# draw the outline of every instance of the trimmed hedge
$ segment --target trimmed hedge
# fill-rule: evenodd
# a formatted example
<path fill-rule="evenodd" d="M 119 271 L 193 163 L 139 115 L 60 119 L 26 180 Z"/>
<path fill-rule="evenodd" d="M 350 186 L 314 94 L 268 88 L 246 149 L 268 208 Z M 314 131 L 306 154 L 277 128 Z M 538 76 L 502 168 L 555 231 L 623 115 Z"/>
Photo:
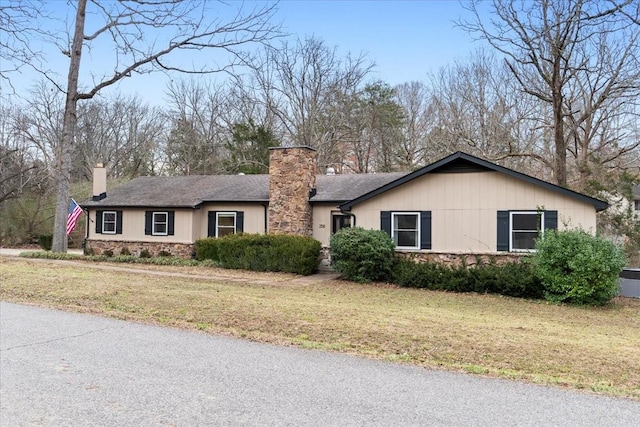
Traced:
<path fill-rule="evenodd" d="M 215 260 L 222 268 L 241 269 L 260 271 L 285 272 L 306 275 L 312 274 L 318 267 L 321 246 L 319 242 L 310 237 L 275 234 L 248 234 L 240 233 L 218 238 L 212 238 L 200 239 L 195 242 L 196 255 L 199 260 L 208 259 Z"/>
<path fill-rule="evenodd" d="M 417 263 L 413 260 L 397 256 L 392 269 L 391 281 L 399 286 L 456 292 L 470 292 L 499 294 L 514 297 L 538 299 L 543 297 L 543 288 L 541 280 L 535 271 L 535 267 L 527 260 L 517 263 L 513 262 L 499 266 L 493 263 L 485 264 L 480 263 L 474 266 L 447 266 L 431 262 Z"/>

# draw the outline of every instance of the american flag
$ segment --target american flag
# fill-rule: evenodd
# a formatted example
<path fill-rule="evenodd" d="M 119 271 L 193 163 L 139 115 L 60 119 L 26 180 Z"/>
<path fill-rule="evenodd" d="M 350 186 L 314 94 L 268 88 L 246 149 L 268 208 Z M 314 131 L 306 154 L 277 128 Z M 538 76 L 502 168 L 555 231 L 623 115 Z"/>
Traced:
<path fill-rule="evenodd" d="M 76 203 L 74 199 L 71 199 L 68 216 L 66 224 L 66 234 L 68 235 L 72 233 L 76 226 L 77 221 L 80 216 L 83 212 L 82 208 Z"/>

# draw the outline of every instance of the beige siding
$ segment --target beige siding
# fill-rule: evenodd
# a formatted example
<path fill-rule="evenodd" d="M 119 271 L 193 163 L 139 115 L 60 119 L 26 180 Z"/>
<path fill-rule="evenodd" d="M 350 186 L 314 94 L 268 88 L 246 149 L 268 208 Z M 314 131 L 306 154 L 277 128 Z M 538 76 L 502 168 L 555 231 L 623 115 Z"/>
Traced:
<path fill-rule="evenodd" d="M 208 211 L 225 212 L 235 212 L 239 211 L 244 212 L 244 233 L 256 233 L 261 234 L 265 233 L 265 220 L 266 210 L 261 204 L 257 203 L 247 204 L 214 203 L 201 206 L 199 210 L 195 211 L 194 217 L 193 238 L 194 241 L 201 238 L 207 237 L 208 229 Z"/>
<path fill-rule="evenodd" d="M 210 204 L 203 206 L 199 209 L 169 209 L 175 211 L 174 236 L 161 236 L 145 235 L 145 211 L 150 209 L 112 209 L 123 211 L 122 217 L 123 221 L 122 234 L 99 234 L 95 232 L 96 211 L 92 210 L 90 214 L 91 222 L 89 226 L 89 239 L 113 241 L 167 242 L 178 243 L 191 243 L 200 238 L 207 237 L 208 225 L 208 211 L 244 211 L 244 232 L 251 233 L 265 233 L 265 210 L 259 203 L 253 204 Z M 168 210 L 154 209 L 153 212 L 164 212 Z"/>
<path fill-rule="evenodd" d="M 332 229 L 332 214 L 340 214 L 339 210 L 335 204 L 313 204 L 313 238 L 321 242 L 322 246 L 329 246 Z"/>
<path fill-rule="evenodd" d="M 170 236 L 163 236 L 145 235 L 145 209 L 113 209 L 122 211 L 122 234 L 99 234 L 95 232 L 96 211 L 92 210 L 90 213 L 91 222 L 89 226 L 89 238 L 92 239 L 112 241 L 127 241 L 158 242 L 191 243 L 193 217 L 193 210 L 179 209 L 170 209 L 166 210 L 160 209 L 154 210 L 154 212 L 164 212 L 171 210 L 175 211 L 174 235 Z M 110 211 L 111 209 L 104 209 Z"/>
<path fill-rule="evenodd" d="M 440 173 L 428 174 L 353 207 L 353 212 L 357 218 L 357 225 L 366 228 L 380 229 L 380 211 L 413 211 L 430 210 L 432 214 L 432 250 L 451 252 L 496 252 L 497 228 L 497 210 L 532 210 L 541 209 L 558 211 L 559 228 L 564 229 L 566 224 L 570 227 L 579 227 L 595 233 L 596 221 L 595 208 L 591 205 L 526 182 L 521 181 L 498 172 L 478 172 L 474 173 Z"/>

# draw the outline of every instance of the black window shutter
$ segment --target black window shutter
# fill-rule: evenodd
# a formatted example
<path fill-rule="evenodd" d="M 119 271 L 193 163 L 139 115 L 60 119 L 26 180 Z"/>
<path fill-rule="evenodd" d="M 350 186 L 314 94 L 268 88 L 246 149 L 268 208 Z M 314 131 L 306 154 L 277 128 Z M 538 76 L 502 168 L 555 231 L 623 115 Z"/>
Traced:
<path fill-rule="evenodd" d="M 145 235 L 150 235 L 152 234 L 152 230 L 153 212 L 151 211 L 145 211 Z"/>
<path fill-rule="evenodd" d="M 390 237 L 391 235 L 391 212 L 389 211 L 381 211 L 380 213 L 380 217 L 381 223 L 380 228 L 381 230 L 386 232 Z"/>
<path fill-rule="evenodd" d="M 170 235 L 174 235 L 175 217 L 175 211 L 168 211 L 168 215 L 167 234 Z"/>
<path fill-rule="evenodd" d="M 103 212 L 105 211 L 99 210 L 96 211 L 95 231 L 98 234 L 102 234 L 102 222 Z"/>
<path fill-rule="evenodd" d="M 544 211 L 544 228 L 545 230 L 552 229 L 557 230 L 558 226 L 558 212 L 554 210 L 555 211 Z"/>
<path fill-rule="evenodd" d="M 236 232 L 240 233 L 243 232 L 244 226 L 244 212 L 242 211 L 237 211 L 236 214 Z"/>
<path fill-rule="evenodd" d="M 215 237 L 216 235 L 216 211 L 209 211 L 208 214 L 208 231 L 207 236 L 210 237 Z"/>
<path fill-rule="evenodd" d="M 123 211 L 119 210 L 120 211 L 116 211 L 116 234 L 122 234 L 122 227 L 123 215 Z"/>
<path fill-rule="evenodd" d="M 497 211 L 497 251 L 509 251 L 509 211 Z"/>
<path fill-rule="evenodd" d="M 432 225 L 431 216 L 431 211 L 420 211 L 420 227 L 421 231 L 420 242 L 420 249 L 432 249 L 432 230 L 431 223 Z"/>

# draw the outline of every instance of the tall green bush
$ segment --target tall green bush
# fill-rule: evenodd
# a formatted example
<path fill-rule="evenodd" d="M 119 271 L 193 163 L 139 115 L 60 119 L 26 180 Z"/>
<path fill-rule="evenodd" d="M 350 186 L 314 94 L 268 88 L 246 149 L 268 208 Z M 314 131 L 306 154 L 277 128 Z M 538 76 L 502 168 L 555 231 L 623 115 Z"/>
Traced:
<path fill-rule="evenodd" d="M 625 263 L 625 256 L 621 249 L 608 240 L 590 234 L 582 230 L 547 231 L 542 238 L 538 239 L 536 246 L 536 252 L 534 260 L 537 271 L 543 282 L 546 298 L 551 301 L 578 304 L 602 305 L 609 301 L 618 294 L 617 282 L 618 276 Z"/>
<path fill-rule="evenodd" d="M 342 274 L 345 279 L 364 283 L 379 280 L 386 280 L 390 275 L 395 253 L 395 246 L 392 240 L 385 232 L 378 230 L 366 230 L 360 227 L 343 228 L 332 236 L 330 242 L 330 250 L 331 258 L 334 269 Z"/>

